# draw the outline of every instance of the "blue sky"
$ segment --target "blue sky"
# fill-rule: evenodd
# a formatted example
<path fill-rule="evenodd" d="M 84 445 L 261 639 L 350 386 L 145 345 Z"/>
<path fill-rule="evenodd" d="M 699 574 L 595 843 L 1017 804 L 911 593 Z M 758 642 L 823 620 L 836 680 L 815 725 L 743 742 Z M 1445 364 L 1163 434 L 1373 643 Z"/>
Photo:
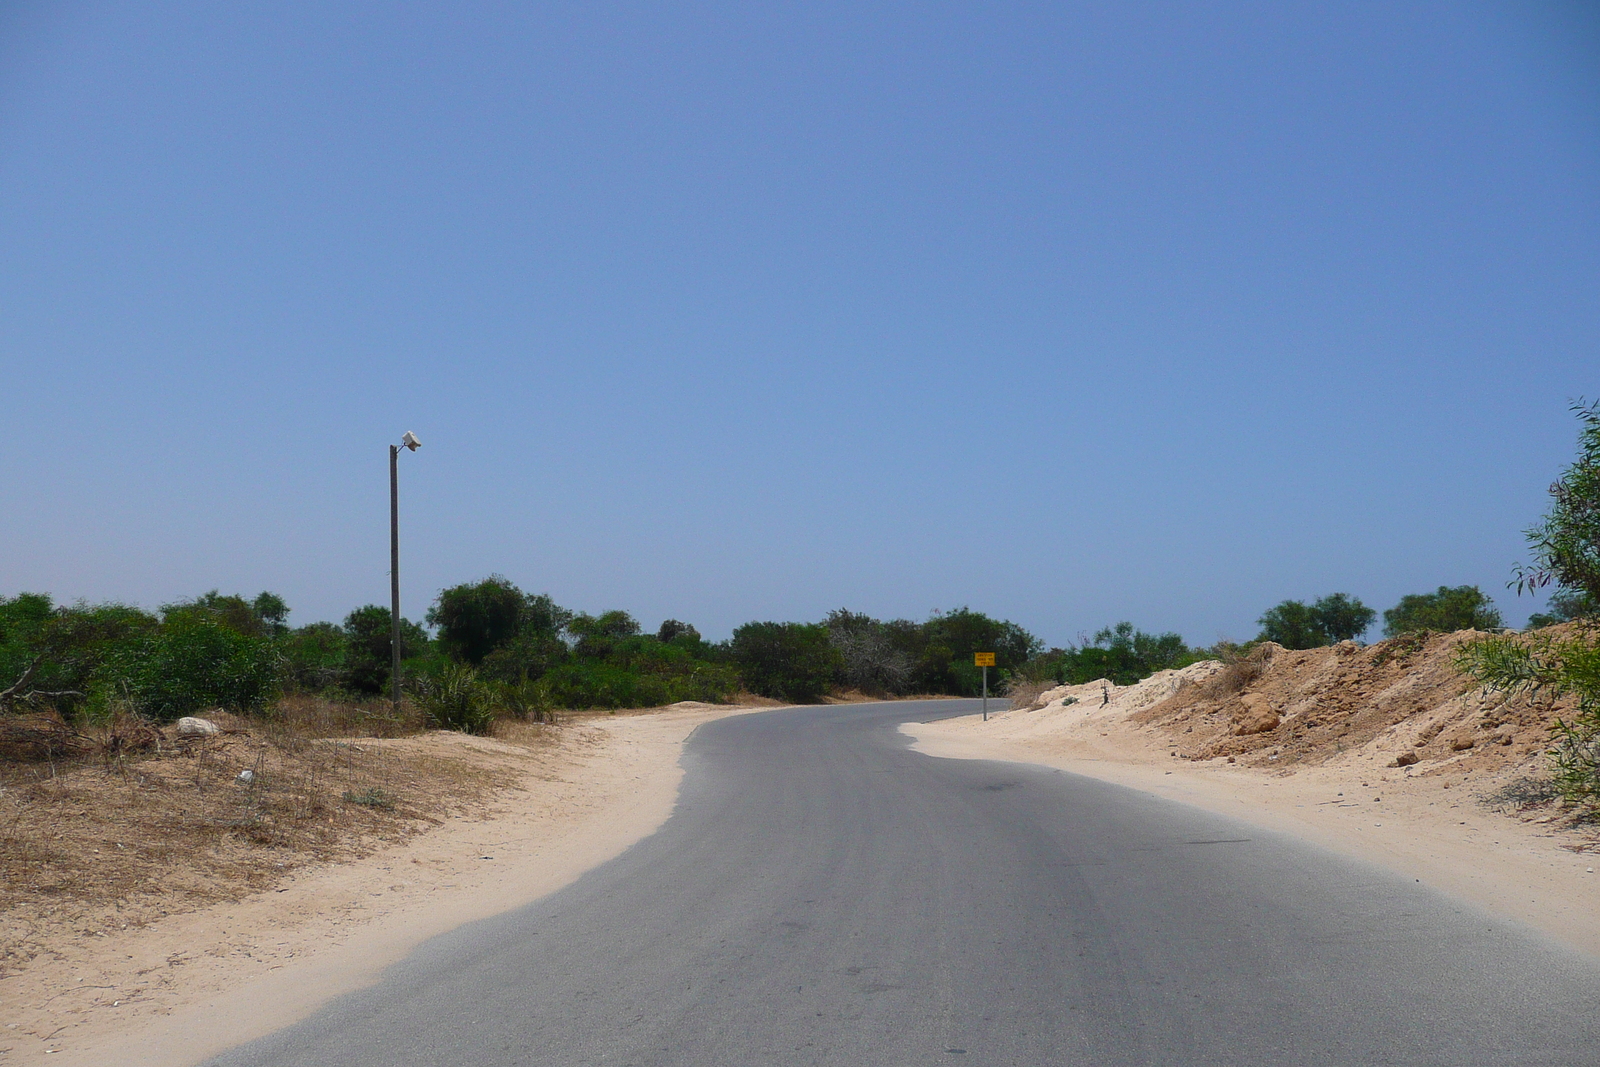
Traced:
<path fill-rule="evenodd" d="M 818 619 L 832 607 L 914 618 L 964 604 L 1015 620 L 1057 645 L 1121 618 L 1200 643 L 1252 636 L 1259 613 L 1277 601 L 1346 590 L 1380 609 L 1441 584 L 1481 584 L 1516 623 L 1542 603 L 1503 588 L 1577 436 L 1568 400 L 1600 391 L 1600 32 L 1581 4 L 367 4 L 60 3 L 0 7 L 0 590 L 155 605 L 208 590 L 281 592 L 300 624 L 387 599 L 387 444 L 413 429 L 425 443 L 401 470 L 406 613 L 418 617 L 439 587 L 497 572 L 582 611 L 626 607 L 650 627 L 672 615 L 719 637 L 747 619 Z"/>

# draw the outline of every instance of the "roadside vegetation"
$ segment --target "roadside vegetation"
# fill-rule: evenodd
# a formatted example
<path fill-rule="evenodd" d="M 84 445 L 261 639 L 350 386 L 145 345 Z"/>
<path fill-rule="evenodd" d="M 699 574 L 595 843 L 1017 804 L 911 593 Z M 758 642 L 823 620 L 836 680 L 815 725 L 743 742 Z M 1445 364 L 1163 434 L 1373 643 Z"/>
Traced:
<path fill-rule="evenodd" d="M 1548 613 L 1533 618 L 1534 630 L 1527 635 L 1493 635 L 1463 647 L 1457 664 L 1488 688 L 1511 694 L 1570 698 L 1575 704 L 1572 714 L 1557 721 L 1550 751 L 1557 791 L 1592 814 L 1600 811 L 1600 620 L 1595 611 L 1600 602 L 1600 404 L 1578 404 L 1573 409 L 1581 424 L 1578 457 L 1550 488 L 1551 508 L 1525 535 L 1532 553 L 1531 562 L 1516 569 L 1511 585 L 1521 592 L 1552 588 Z"/>
<path fill-rule="evenodd" d="M 1381 616 L 1347 592 L 1277 603 L 1262 613 L 1254 639 L 1193 648 L 1176 632 L 1147 632 L 1124 619 L 1064 647 L 1049 647 L 1018 624 L 963 607 L 919 620 L 885 619 L 840 608 L 819 621 L 752 621 L 737 627 L 726 641 L 708 641 L 688 622 L 669 618 L 650 632 L 627 610 L 578 611 L 494 575 L 440 590 L 421 620 L 402 620 L 400 649 L 407 696 L 399 715 L 389 703 L 392 619 L 383 605 L 357 606 L 340 622 L 320 621 L 293 628 L 288 603 L 269 591 L 250 598 L 215 590 L 150 611 L 116 603 L 59 604 L 40 592 L 0 598 L 0 759 L 58 761 L 99 745 L 129 746 L 128 723 L 155 726 L 214 711 L 265 724 L 281 719 L 296 700 L 345 709 L 340 716 L 375 737 L 431 727 L 488 734 L 501 723 L 551 724 L 563 712 L 731 702 L 745 694 L 797 704 L 841 697 L 976 696 L 983 683 L 973 653 L 995 653 L 989 691 L 1017 694 L 1102 680 L 1119 687 L 1208 658 L 1246 672 L 1263 644 L 1301 651 L 1361 639 Z M 1592 622 L 1600 596 L 1600 405 L 1575 407 L 1582 426 L 1579 458 L 1551 488 L 1552 509 L 1527 535 L 1534 556 L 1512 581 L 1519 593 L 1549 589 L 1549 605 L 1520 637 L 1495 632 L 1465 648 L 1460 665 L 1490 687 L 1577 695 L 1579 711 L 1561 725 L 1554 752 L 1561 786 L 1571 798 L 1600 803 L 1600 661 Z M 1399 650 L 1436 632 L 1500 631 L 1503 619 L 1488 594 L 1462 584 L 1407 595 L 1381 614 L 1383 636 Z"/>

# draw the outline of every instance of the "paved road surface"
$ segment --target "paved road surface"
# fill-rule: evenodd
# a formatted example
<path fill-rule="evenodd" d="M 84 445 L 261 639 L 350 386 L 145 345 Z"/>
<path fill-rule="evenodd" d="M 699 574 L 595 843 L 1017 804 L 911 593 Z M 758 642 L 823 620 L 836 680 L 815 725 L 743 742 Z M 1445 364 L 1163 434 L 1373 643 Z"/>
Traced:
<path fill-rule="evenodd" d="M 542 903 L 435 938 L 370 989 L 341 999 L 307 1021 L 212 1061 L 265 1067 L 581 1065 L 837 1065 L 841 1067 L 1042 1065 L 1407 1065 L 1600 1064 L 1600 966 L 1415 884 L 1231 820 L 1094 780 L 1011 764 L 934 759 L 909 751 L 894 724 L 972 711 L 972 701 L 790 709 L 709 723 L 689 741 L 681 805 L 660 832 Z"/>

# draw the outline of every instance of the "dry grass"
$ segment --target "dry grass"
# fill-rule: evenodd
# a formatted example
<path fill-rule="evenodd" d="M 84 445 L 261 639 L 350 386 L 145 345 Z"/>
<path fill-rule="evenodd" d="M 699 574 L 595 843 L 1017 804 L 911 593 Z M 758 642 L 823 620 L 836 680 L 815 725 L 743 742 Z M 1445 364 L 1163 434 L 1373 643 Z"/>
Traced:
<path fill-rule="evenodd" d="M 0 760 L 0 975 L 32 958 L 41 935 L 69 930 L 86 937 L 267 888 L 303 864 L 354 856 L 405 838 L 515 780 L 510 767 L 402 738 L 421 731 L 420 718 L 409 709 L 397 718 L 387 704 L 347 704 L 300 696 L 285 701 L 267 718 L 243 720 L 218 712 L 208 715 L 227 731 L 218 736 L 181 740 L 137 720 L 122 718 L 105 727 L 73 733 L 73 747 L 14 752 Z M 507 722 L 504 739 L 526 747 L 541 744 L 543 727 Z"/>
<path fill-rule="evenodd" d="M 1011 682 L 1006 695 L 1010 697 L 1010 709 L 1015 710 L 1033 710 L 1045 705 L 1041 698 L 1044 693 L 1057 687 L 1059 683 L 1049 679 L 1038 681 L 1026 681 L 1018 679 Z"/>
<path fill-rule="evenodd" d="M 1226 700 L 1246 690 L 1266 673 L 1279 646 L 1269 643 L 1262 643 L 1243 656 L 1233 655 L 1225 658 L 1223 668 L 1202 682 L 1196 694 L 1200 699 L 1218 701 Z"/>

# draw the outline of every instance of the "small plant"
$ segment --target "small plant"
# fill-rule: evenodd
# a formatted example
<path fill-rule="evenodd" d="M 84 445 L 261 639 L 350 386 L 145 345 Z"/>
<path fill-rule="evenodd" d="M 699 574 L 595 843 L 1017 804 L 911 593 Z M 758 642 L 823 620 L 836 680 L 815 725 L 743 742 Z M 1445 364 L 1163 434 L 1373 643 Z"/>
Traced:
<path fill-rule="evenodd" d="M 436 676 L 420 676 L 413 685 L 413 693 L 416 701 L 431 725 L 439 729 L 454 730 L 470 734 L 482 734 L 487 732 L 494 719 L 494 707 L 489 689 L 472 668 L 463 665 L 447 664 Z"/>
<path fill-rule="evenodd" d="M 1261 644 L 1254 647 L 1242 656 L 1236 649 L 1228 648 L 1223 650 L 1223 668 L 1201 683 L 1201 696 L 1206 699 L 1217 701 L 1225 700 L 1241 692 L 1261 677 L 1266 671 L 1271 661 L 1272 644 Z"/>
<path fill-rule="evenodd" d="M 378 787 L 370 787 L 365 789 L 347 791 L 343 792 L 343 799 L 347 802 L 367 807 L 386 809 L 393 809 L 396 800 L 393 795 Z"/>
<path fill-rule="evenodd" d="M 543 679 L 533 680 L 524 679 L 517 683 L 499 683 L 493 687 L 493 699 L 498 708 L 509 716 L 525 721 L 555 723 L 555 711 L 552 687 L 549 681 Z"/>

